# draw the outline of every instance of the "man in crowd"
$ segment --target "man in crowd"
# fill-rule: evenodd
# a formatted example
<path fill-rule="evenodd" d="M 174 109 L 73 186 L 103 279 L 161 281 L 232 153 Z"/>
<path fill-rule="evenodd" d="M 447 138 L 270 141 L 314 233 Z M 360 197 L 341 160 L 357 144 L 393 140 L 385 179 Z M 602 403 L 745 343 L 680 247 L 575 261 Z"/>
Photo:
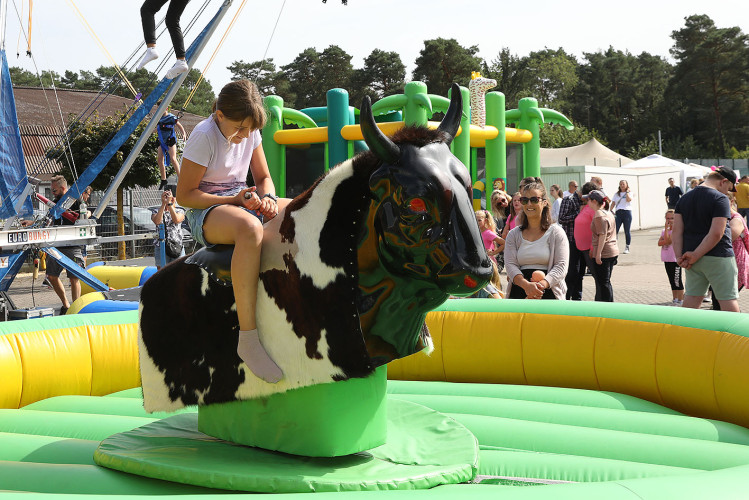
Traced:
<path fill-rule="evenodd" d="M 564 191 L 563 194 L 563 198 L 566 198 L 570 196 L 570 194 L 574 193 L 577 191 L 578 187 L 577 181 L 571 180 L 570 180 L 568 184 L 568 190 Z"/>
<path fill-rule="evenodd" d="M 677 203 L 683 195 L 683 193 L 680 187 L 675 185 L 675 182 L 673 178 L 668 179 L 669 186 L 670 187 L 666 188 L 665 195 L 666 202 L 669 210 L 675 209 Z"/>
<path fill-rule="evenodd" d="M 739 180 L 739 182 L 736 186 L 736 192 L 735 197 L 739 214 L 746 219 L 749 214 L 749 175 L 744 175 Z"/>
<path fill-rule="evenodd" d="M 680 199 L 676 205 L 672 236 L 673 248 L 678 264 L 686 270 L 684 307 L 699 308 L 709 287 L 712 286 L 714 298 L 718 300 L 721 310 L 739 312 L 737 279 L 738 271 L 732 245 L 729 221 L 731 216 L 729 198 L 725 195 L 730 191 L 735 191 L 736 176 L 732 169 L 721 167 L 709 174 L 703 184 L 692 189 Z"/>
<path fill-rule="evenodd" d="M 574 222 L 581 209 L 583 201 L 582 194 L 588 194 L 591 190 L 597 189 L 595 185 L 589 182 L 584 185 L 582 189 L 582 193 L 578 191 L 573 191 L 571 195 L 562 199 L 559 212 L 558 221 L 566 233 L 569 243 L 569 263 L 567 275 L 565 279 L 567 286 L 566 300 L 582 300 L 583 279 L 585 273 L 586 265 L 583 253 L 575 246 L 574 229 Z M 572 182 L 570 182 L 570 189 L 572 189 Z"/>
<path fill-rule="evenodd" d="M 64 315 L 70 306 L 63 283 L 60 279 L 60 275 L 63 268 L 58 262 L 48 256 L 47 261 L 46 278 L 63 304 L 59 314 Z M 59 201 L 69 188 L 66 179 L 61 175 L 57 175 L 51 178 L 51 189 L 54 201 Z M 64 247 L 56 247 L 59 251 L 82 267 L 84 266 L 83 248 L 80 246 L 66 246 Z M 79 298 L 81 293 L 81 288 L 79 279 L 67 272 L 70 281 L 72 297 L 73 301 Z M 54 220 L 53 225 L 73 225 L 74 223 L 63 217 Z M 77 214 L 80 209 L 80 202 L 76 200 L 69 210 Z"/>

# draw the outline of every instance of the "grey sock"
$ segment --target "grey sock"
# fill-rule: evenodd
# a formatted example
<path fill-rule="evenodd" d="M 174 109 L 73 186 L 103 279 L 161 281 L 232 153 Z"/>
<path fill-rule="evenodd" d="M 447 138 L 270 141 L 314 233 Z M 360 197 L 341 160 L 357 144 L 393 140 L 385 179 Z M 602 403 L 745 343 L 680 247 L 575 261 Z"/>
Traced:
<path fill-rule="evenodd" d="M 237 349 L 237 353 L 254 374 L 265 381 L 271 383 L 277 383 L 283 376 L 282 371 L 270 357 L 260 341 L 257 329 L 246 331 L 240 331 Z"/>

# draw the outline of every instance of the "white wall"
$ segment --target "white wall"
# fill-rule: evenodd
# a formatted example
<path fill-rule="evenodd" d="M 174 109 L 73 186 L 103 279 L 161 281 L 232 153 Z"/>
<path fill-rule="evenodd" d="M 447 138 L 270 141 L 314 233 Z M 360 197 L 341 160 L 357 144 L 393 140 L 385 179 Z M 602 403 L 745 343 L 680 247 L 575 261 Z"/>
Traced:
<path fill-rule="evenodd" d="M 661 227 L 664 222 L 664 215 L 667 208 L 664 194 L 670 177 L 679 178 L 680 172 L 679 168 L 663 167 L 640 169 L 630 169 L 614 167 L 588 166 L 541 167 L 541 175 L 547 187 L 553 184 L 558 184 L 566 189 L 569 180 L 575 180 L 581 185 L 595 175 L 603 180 L 603 191 L 611 198 L 618 190 L 619 180 L 627 181 L 634 196 L 632 229 L 636 230 Z"/>

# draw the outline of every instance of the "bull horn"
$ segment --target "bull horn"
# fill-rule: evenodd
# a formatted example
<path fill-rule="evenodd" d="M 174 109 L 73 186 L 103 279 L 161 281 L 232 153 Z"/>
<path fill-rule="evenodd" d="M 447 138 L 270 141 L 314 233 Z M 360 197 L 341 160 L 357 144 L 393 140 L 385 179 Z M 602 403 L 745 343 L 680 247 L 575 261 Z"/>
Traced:
<path fill-rule="evenodd" d="M 458 131 L 462 115 L 463 102 L 462 101 L 462 94 L 459 86 L 457 83 L 453 83 L 451 87 L 451 101 L 445 116 L 437 129 L 447 136 L 446 144 L 450 145 Z"/>
<path fill-rule="evenodd" d="M 400 148 L 393 142 L 378 128 L 372 113 L 371 102 L 369 96 L 365 96 L 362 101 L 360 116 L 360 125 L 365 142 L 378 159 L 387 164 L 396 165 L 400 157 Z"/>

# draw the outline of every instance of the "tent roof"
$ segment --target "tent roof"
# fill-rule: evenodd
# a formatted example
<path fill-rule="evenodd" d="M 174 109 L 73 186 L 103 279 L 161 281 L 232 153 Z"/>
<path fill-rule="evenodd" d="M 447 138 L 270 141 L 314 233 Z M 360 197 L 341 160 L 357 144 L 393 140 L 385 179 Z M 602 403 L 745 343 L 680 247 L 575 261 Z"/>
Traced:
<path fill-rule="evenodd" d="M 603 145 L 594 138 L 585 143 L 573 147 L 559 148 L 540 148 L 540 160 L 541 166 L 546 167 L 573 165 L 592 165 L 610 167 L 618 167 L 633 162 L 630 158 L 621 155 Z"/>
<path fill-rule="evenodd" d="M 680 169 L 686 177 L 700 177 L 707 174 L 710 170 L 709 168 L 693 164 L 689 165 L 657 154 L 652 154 L 648 156 L 635 161 L 626 165 L 625 168 L 642 168 L 665 167 L 672 167 Z"/>

